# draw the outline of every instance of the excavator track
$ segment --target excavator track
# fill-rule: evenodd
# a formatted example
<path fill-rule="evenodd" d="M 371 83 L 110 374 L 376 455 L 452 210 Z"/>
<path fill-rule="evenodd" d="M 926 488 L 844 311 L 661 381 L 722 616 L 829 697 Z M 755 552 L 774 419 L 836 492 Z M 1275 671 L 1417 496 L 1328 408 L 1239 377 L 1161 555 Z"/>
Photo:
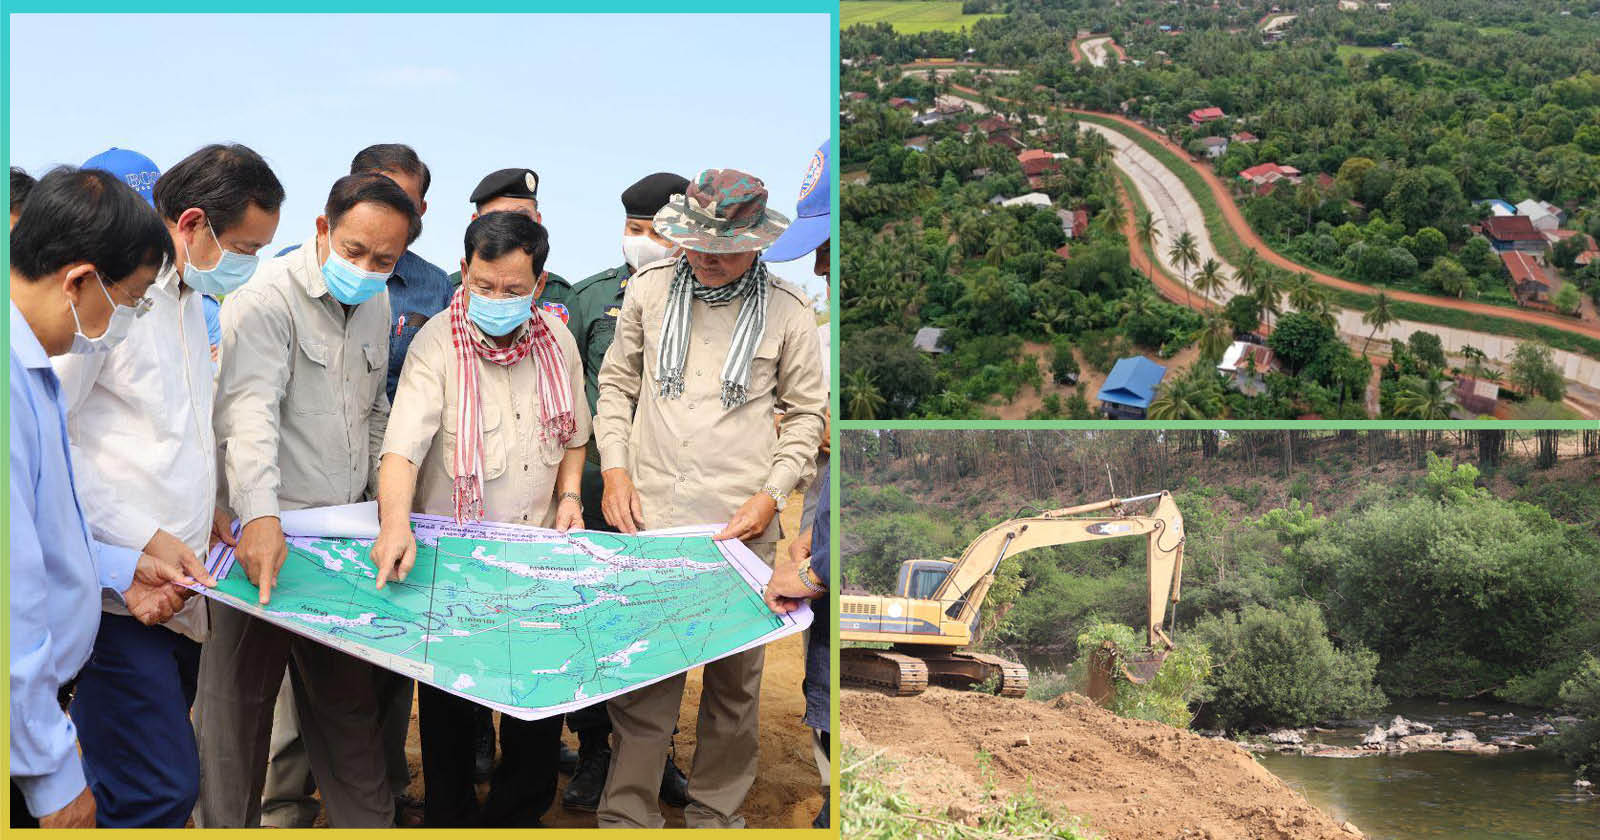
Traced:
<path fill-rule="evenodd" d="M 841 684 L 864 685 L 887 689 L 899 696 L 908 696 L 922 693 L 928 685 L 928 667 L 921 659 L 888 650 L 868 648 L 844 648 L 840 650 Z"/>
<path fill-rule="evenodd" d="M 990 654 L 960 651 L 922 657 L 934 683 L 949 687 L 967 689 L 998 676 L 999 682 L 996 694 L 1005 697 L 1025 697 L 1028 685 L 1028 672 L 1025 665 Z"/>

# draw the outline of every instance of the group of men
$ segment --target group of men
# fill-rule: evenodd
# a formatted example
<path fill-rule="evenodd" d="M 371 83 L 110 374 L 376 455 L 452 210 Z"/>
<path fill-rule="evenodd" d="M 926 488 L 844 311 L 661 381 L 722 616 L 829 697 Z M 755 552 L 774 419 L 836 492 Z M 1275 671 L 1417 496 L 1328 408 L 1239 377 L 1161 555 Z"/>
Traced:
<path fill-rule="evenodd" d="M 244 145 L 209 144 L 162 173 L 144 156 L 120 149 L 34 179 L 11 170 L 11 810 L 13 826 L 306 827 L 324 810 L 330 826 L 535 826 L 554 801 L 559 766 L 572 773 L 562 805 L 596 813 L 600 827 L 662 827 L 661 801 L 681 807 L 689 827 L 735 827 L 756 771 L 761 647 L 705 666 L 693 765 L 685 779 L 671 752 L 686 677 L 670 678 L 566 716 L 580 746 L 574 757 L 560 744 L 562 717 L 526 722 L 502 715 L 496 766 L 489 711 L 193 594 L 214 583 L 202 559 L 224 542 L 268 605 L 287 552 L 281 512 L 377 499 L 381 531 L 370 549 L 379 588 L 407 576 L 416 556 L 409 515 L 620 531 L 726 522 L 717 539 L 739 538 L 775 569 L 765 599 L 778 612 L 827 594 L 826 337 L 804 292 L 768 272 L 767 263 L 814 254 L 817 275 L 828 269 L 828 143 L 808 163 L 795 223 L 770 208 L 762 181 L 737 170 L 650 174 L 623 190 L 623 262 L 574 285 L 545 269 L 550 246 L 533 169 L 499 169 L 479 182 L 455 275 L 409 250 L 420 233 L 432 174 L 409 146 L 382 143 L 362 150 L 332 187 L 307 241 L 261 260 L 277 233 L 285 190 L 263 157 Z M 822 608 L 807 645 L 806 714 L 827 796 L 827 630 Z M 785 559 L 775 558 L 781 508 L 800 487 L 808 487 L 805 525 Z M 412 804 L 404 745 L 416 694 L 425 799 Z M 474 784 L 488 775 L 489 796 L 481 805 Z"/>

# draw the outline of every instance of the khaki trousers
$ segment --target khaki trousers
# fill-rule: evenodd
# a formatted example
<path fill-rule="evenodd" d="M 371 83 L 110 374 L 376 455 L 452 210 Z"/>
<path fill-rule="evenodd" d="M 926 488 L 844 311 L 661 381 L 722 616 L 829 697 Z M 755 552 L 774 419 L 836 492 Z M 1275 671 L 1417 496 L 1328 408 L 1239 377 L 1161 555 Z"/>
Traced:
<path fill-rule="evenodd" d="M 194 722 L 202 767 L 200 795 L 194 815 L 197 827 L 252 827 L 260 825 L 262 796 L 276 700 L 288 665 L 301 736 L 332 827 L 391 827 L 394 803 L 386 777 L 371 665 L 231 608 L 210 602 L 211 633 L 202 651 Z"/>
<path fill-rule="evenodd" d="M 693 762 L 689 772 L 688 791 L 690 803 L 684 810 L 686 825 L 692 828 L 743 828 L 746 820 L 737 813 L 756 776 L 759 738 L 759 696 L 764 656 L 763 646 L 704 665 Z M 600 828 L 661 828 L 665 822 L 658 803 L 662 770 L 679 714 L 687 675 L 682 674 L 608 700 L 612 728 L 612 756 L 606 785 L 596 816 Z M 776 542 L 747 545 L 767 566 L 773 566 Z"/>

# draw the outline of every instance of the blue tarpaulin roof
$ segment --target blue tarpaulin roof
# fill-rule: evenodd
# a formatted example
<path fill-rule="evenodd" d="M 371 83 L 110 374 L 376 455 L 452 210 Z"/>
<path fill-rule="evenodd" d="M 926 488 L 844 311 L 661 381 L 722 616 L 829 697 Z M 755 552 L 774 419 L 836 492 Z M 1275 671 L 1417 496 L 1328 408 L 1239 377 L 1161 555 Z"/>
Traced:
<path fill-rule="evenodd" d="M 1162 381 L 1167 371 L 1165 367 L 1140 356 L 1135 356 L 1118 360 L 1097 395 L 1100 402 L 1110 402 L 1142 408 L 1146 408 L 1154 397 L 1157 385 Z"/>

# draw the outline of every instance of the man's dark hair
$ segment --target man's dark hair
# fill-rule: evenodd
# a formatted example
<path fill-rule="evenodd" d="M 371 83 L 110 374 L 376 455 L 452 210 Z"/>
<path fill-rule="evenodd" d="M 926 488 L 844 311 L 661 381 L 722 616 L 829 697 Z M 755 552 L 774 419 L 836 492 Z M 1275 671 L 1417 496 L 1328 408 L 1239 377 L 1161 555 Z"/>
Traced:
<path fill-rule="evenodd" d="M 45 174 L 34 186 L 10 235 L 11 266 L 23 277 L 34 281 L 75 262 L 91 262 L 108 285 L 125 279 L 141 267 L 154 266 L 161 270 L 174 261 L 174 247 L 165 227 L 148 202 L 117 176 L 102 170 L 60 166 Z"/>
<path fill-rule="evenodd" d="M 543 271 L 549 250 L 548 235 L 545 227 L 520 212 L 498 211 L 480 215 L 469 224 L 464 237 L 465 260 L 470 264 L 475 258 L 494 260 L 513 250 L 520 250 L 530 255 L 535 280 Z"/>
<path fill-rule="evenodd" d="M 431 172 L 412 147 L 406 144 L 386 143 L 372 145 L 358 152 L 351 162 L 350 174 L 374 172 L 401 172 L 419 178 L 421 196 L 425 198 L 431 182 Z"/>
<path fill-rule="evenodd" d="M 334 183 L 325 206 L 325 212 L 330 230 L 337 225 L 339 221 L 350 209 L 363 202 L 373 202 L 387 206 L 405 215 L 408 221 L 408 232 L 406 242 L 408 246 L 419 237 L 422 229 L 421 219 L 416 207 L 408 195 L 391 179 L 377 173 L 361 173 L 343 176 Z"/>
<path fill-rule="evenodd" d="M 10 170 L 10 185 L 9 189 L 10 213 L 16 214 L 27 198 L 36 182 L 34 178 L 20 167 L 12 166 Z"/>
<path fill-rule="evenodd" d="M 191 154 L 162 174 L 154 186 L 153 197 L 155 206 L 163 219 L 174 224 L 185 210 L 196 207 L 204 211 L 214 230 L 219 236 L 242 220 L 251 203 L 269 213 L 278 211 L 285 197 L 284 189 L 266 161 L 252 149 L 240 144 L 210 144 Z"/>

